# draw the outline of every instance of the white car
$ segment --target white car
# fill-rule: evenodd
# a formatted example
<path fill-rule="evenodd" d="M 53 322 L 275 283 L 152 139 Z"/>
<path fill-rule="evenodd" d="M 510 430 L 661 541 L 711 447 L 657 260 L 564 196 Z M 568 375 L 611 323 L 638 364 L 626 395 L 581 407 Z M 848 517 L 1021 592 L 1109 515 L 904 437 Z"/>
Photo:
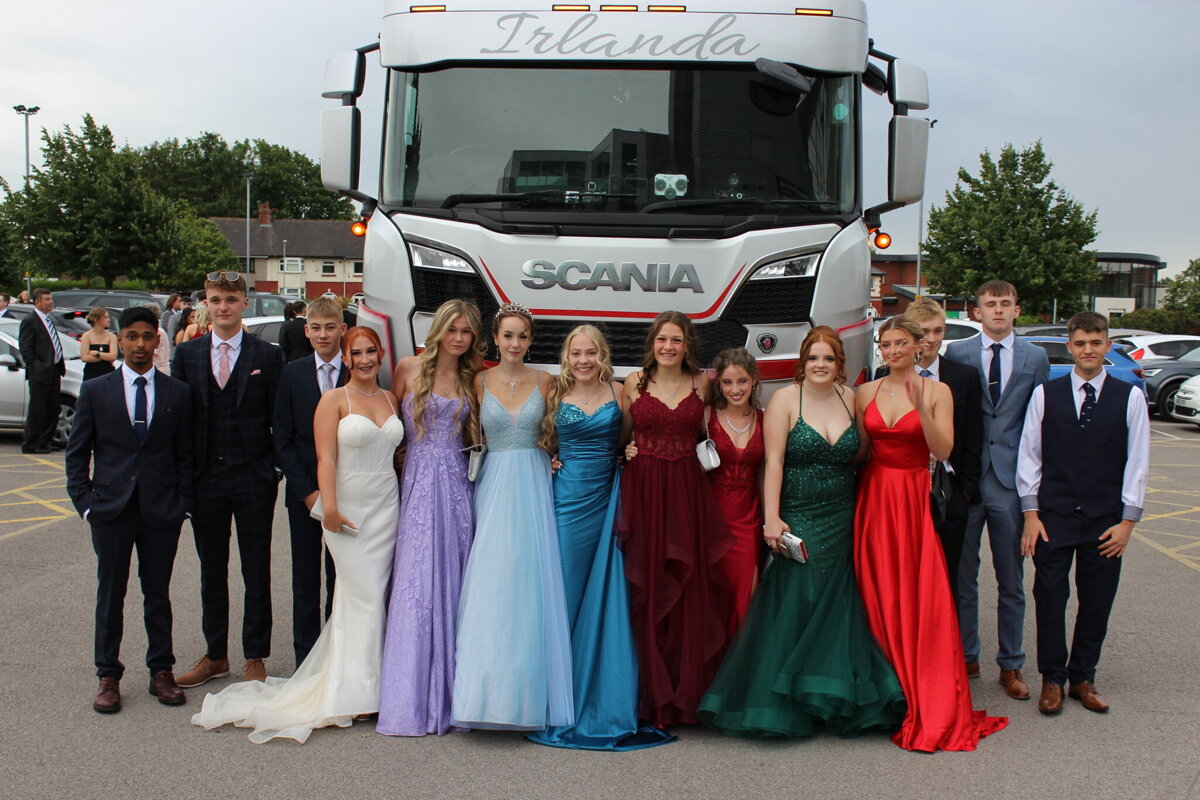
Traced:
<path fill-rule="evenodd" d="M 1193 422 L 1200 426 L 1200 376 L 1196 376 L 1186 380 L 1179 388 L 1175 394 L 1171 414 L 1174 419 L 1185 422 Z"/>
<path fill-rule="evenodd" d="M 19 321 L 2 319 L 0 323 L 0 428 L 24 429 L 28 400 L 28 385 L 25 379 L 24 363 L 19 351 Z M 80 357 L 79 342 L 59 332 L 59 336 L 66 365 L 66 373 L 61 381 L 60 396 L 60 414 L 57 427 L 53 440 L 55 444 L 65 445 L 69 436 L 82 381 L 83 366 Z"/>
<path fill-rule="evenodd" d="M 1120 337 L 1113 337 L 1114 343 L 1123 346 L 1127 355 L 1137 361 L 1160 359 L 1174 359 L 1200 346 L 1200 336 L 1168 334 L 1155 334 L 1151 335 Z"/>
<path fill-rule="evenodd" d="M 254 335 L 263 340 L 275 345 L 279 345 L 279 338 L 280 330 L 286 319 L 282 316 L 261 316 L 244 318 L 243 325 Z"/>

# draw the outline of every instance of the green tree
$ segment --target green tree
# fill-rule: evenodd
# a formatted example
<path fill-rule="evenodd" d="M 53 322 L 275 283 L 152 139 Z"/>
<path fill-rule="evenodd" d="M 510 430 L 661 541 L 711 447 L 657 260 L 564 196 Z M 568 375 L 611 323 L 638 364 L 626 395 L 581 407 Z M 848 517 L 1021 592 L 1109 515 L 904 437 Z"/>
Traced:
<path fill-rule="evenodd" d="M 1200 319 L 1200 258 L 1190 259 L 1188 266 L 1178 275 L 1173 277 L 1168 284 L 1164 299 L 1164 307 L 1173 310 L 1184 311 L 1191 319 Z"/>
<path fill-rule="evenodd" d="M 153 285 L 162 288 L 183 288 L 201 285 L 207 273 L 221 269 L 236 271 L 240 269 L 240 264 L 232 251 L 226 238 L 212 222 L 197 215 L 195 211 L 184 203 L 176 203 L 176 216 L 173 222 L 177 229 L 178 248 L 142 276 Z"/>
<path fill-rule="evenodd" d="M 24 252 L 18 227 L 12 219 L 12 201 L 10 196 L 0 203 L 0 288 L 14 294 L 17 287 L 23 285 L 24 261 Z M 0 178 L 0 190 L 7 191 L 7 184 Z"/>
<path fill-rule="evenodd" d="M 953 295 L 970 296 L 986 280 L 1000 278 L 1016 284 L 1025 313 L 1049 313 L 1056 298 L 1061 314 L 1081 309 L 1086 295 L 1099 278 L 1094 252 L 1084 248 L 1096 239 L 1096 212 L 1088 213 L 1049 177 L 1052 165 L 1039 142 L 1019 152 L 1010 144 L 1005 145 L 996 161 L 987 150 L 980 155 L 980 171 L 976 177 L 960 167 L 956 186 L 946 194 L 945 203 L 930 209 L 926 247 L 930 287 Z"/>

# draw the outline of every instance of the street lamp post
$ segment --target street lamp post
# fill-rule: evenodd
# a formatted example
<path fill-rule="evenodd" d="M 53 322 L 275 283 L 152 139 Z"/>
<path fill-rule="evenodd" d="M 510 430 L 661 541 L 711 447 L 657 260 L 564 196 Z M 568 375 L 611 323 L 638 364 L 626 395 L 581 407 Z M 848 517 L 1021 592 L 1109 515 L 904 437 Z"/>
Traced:
<path fill-rule="evenodd" d="M 250 252 L 251 230 L 251 205 L 250 194 L 252 175 L 248 173 L 245 177 L 246 183 L 246 200 L 245 239 L 245 270 L 248 282 L 251 269 L 251 256 Z"/>
<path fill-rule="evenodd" d="M 39 112 L 41 108 L 37 106 L 27 107 L 24 105 L 15 105 L 13 108 L 15 112 L 24 117 L 25 139 L 25 181 L 26 187 L 28 187 L 30 175 L 30 147 L 29 124 L 29 117 Z"/>
<path fill-rule="evenodd" d="M 280 267 L 281 277 L 279 285 L 282 290 L 283 279 L 282 274 L 287 272 L 287 239 L 282 240 L 283 253 Z"/>

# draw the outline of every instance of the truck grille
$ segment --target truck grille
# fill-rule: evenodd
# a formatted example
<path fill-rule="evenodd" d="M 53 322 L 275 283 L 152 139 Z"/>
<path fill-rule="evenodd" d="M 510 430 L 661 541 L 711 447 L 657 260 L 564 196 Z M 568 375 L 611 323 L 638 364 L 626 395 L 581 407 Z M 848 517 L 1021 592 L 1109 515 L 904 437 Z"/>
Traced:
<path fill-rule="evenodd" d="M 811 322 L 811 308 L 816 278 L 786 278 L 771 280 L 747 281 L 740 289 L 723 314 L 723 318 L 746 324 L 762 324 L 801 321 Z"/>

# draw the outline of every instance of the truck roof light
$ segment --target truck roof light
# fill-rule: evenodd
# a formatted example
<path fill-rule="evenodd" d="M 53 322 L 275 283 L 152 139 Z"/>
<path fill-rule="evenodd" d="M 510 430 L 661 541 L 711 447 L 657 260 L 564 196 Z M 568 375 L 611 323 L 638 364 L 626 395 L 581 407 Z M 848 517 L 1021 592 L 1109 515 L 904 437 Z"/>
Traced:
<path fill-rule="evenodd" d="M 590 11 L 590 5 L 574 4 L 557 4 L 551 7 L 553 11 L 573 11 L 577 12 Z"/>
<path fill-rule="evenodd" d="M 686 6 L 680 5 L 649 5 L 647 8 L 648 11 L 657 12 L 686 12 Z"/>
<path fill-rule="evenodd" d="M 367 222 L 360 220 L 352 223 L 351 230 L 352 234 L 357 237 L 361 237 L 365 235 L 367 231 Z"/>
<path fill-rule="evenodd" d="M 414 6 L 410 6 L 410 12 L 416 13 L 421 12 L 442 12 L 446 11 L 446 5 L 416 5 Z"/>
<path fill-rule="evenodd" d="M 638 6 L 634 5 L 601 5 L 599 8 L 600 11 L 621 12 L 634 12 L 638 10 Z"/>
<path fill-rule="evenodd" d="M 805 8 L 795 8 L 795 15 L 827 16 L 832 16 L 833 13 L 831 9 Z"/>

